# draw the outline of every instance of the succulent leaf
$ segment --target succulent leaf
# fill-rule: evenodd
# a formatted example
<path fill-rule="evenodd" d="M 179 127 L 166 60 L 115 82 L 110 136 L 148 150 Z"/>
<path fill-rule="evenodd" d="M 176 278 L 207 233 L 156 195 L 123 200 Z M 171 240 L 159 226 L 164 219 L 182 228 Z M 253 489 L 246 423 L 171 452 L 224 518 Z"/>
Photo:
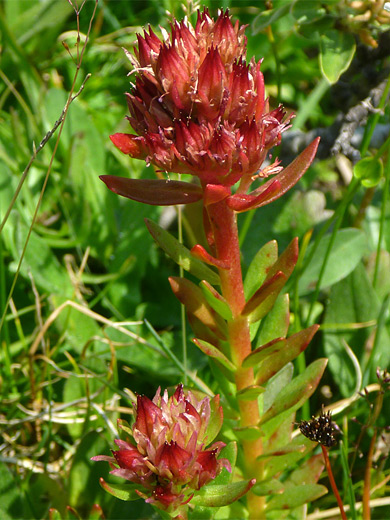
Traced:
<path fill-rule="evenodd" d="M 150 233 L 158 245 L 179 265 L 199 279 L 202 280 L 206 280 L 213 285 L 220 285 L 220 279 L 218 274 L 192 255 L 190 251 L 168 232 L 152 221 L 146 218 L 145 220 L 146 225 Z"/>
<path fill-rule="evenodd" d="M 202 191 L 200 186 L 191 183 L 179 181 L 172 181 L 160 179 L 132 179 L 109 175 L 101 175 L 100 178 L 107 186 L 112 191 L 117 194 L 130 199 L 147 204 L 163 206 L 168 205 L 187 204 L 196 202 L 202 199 Z"/>

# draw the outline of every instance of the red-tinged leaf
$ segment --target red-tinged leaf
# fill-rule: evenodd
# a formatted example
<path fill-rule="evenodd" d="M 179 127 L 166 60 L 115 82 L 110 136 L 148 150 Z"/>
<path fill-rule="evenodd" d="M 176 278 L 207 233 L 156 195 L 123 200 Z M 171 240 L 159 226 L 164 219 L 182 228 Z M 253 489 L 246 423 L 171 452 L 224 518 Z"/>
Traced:
<path fill-rule="evenodd" d="M 262 358 L 261 364 L 256 373 L 256 384 L 264 384 L 284 366 L 295 358 L 306 349 L 312 338 L 320 326 L 315 324 L 308 328 L 298 332 L 285 340 L 281 349 L 277 350 L 277 346 L 273 351 L 272 349 L 273 345 L 267 344 L 271 346 L 270 356 L 267 356 L 267 345 L 261 347 L 248 356 L 248 358 L 253 355 L 254 359 L 257 355 L 259 360 Z M 264 354 L 262 354 L 262 348 L 264 348 Z"/>
<path fill-rule="evenodd" d="M 229 305 L 224 297 L 217 291 L 205 280 L 200 283 L 200 287 L 207 301 L 212 308 L 224 319 L 228 321 L 232 319 L 232 313 Z"/>
<path fill-rule="evenodd" d="M 226 270 L 230 268 L 229 264 L 218 259 L 214 257 L 206 251 L 204 247 L 198 244 L 191 249 L 191 253 L 193 257 L 202 261 L 217 268 Z"/>
<path fill-rule="evenodd" d="M 60 515 L 59 511 L 54 508 L 50 508 L 49 511 L 49 520 L 62 520 L 61 513 Z"/>
<path fill-rule="evenodd" d="M 191 328 L 195 336 L 200 339 L 214 345 L 218 345 L 221 338 L 219 337 L 208 327 L 191 313 L 187 313 L 187 317 Z"/>
<path fill-rule="evenodd" d="M 267 274 L 266 280 L 272 278 L 277 272 L 281 271 L 286 277 L 287 280 L 292 273 L 297 262 L 299 253 L 298 243 L 298 239 L 296 236 L 290 243 L 274 264 L 269 270 Z"/>
<path fill-rule="evenodd" d="M 261 460 L 266 459 L 272 457 L 280 457 L 290 453 L 298 452 L 301 453 L 305 452 L 308 448 L 303 444 L 290 443 L 289 445 L 281 447 L 282 448 L 272 451 L 268 451 L 264 453 L 255 460 Z"/>
<path fill-rule="evenodd" d="M 127 483 L 123 484 L 109 484 L 102 478 L 100 478 L 99 482 L 102 488 L 109 493 L 115 497 L 121 500 L 126 501 L 131 501 L 136 500 L 140 498 L 136 491 L 136 484 Z"/>
<path fill-rule="evenodd" d="M 235 372 L 237 368 L 235 366 L 218 348 L 211 344 L 198 338 L 194 338 L 193 341 L 203 353 L 221 363 L 224 367 L 233 372 Z"/>
<path fill-rule="evenodd" d="M 91 512 L 89 518 L 89 520 L 105 520 L 105 516 L 103 511 L 99 504 L 94 504 L 92 507 Z"/>
<path fill-rule="evenodd" d="M 269 342 L 273 339 L 279 337 L 286 338 L 290 322 L 289 301 L 289 297 L 287 293 L 279 296 L 270 312 L 267 315 L 262 322 L 262 326 L 260 330 L 256 347 L 260 346 Z"/>
<path fill-rule="evenodd" d="M 299 465 L 298 469 L 294 470 L 285 481 L 286 484 L 292 484 L 297 485 L 304 484 L 308 484 L 317 482 L 321 475 L 324 468 L 324 464 L 323 453 L 318 454 L 314 455 Z"/>
<path fill-rule="evenodd" d="M 291 444 L 292 434 L 294 428 L 295 412 L 288 414 L 283 414 L 277 417 L 276 420 L 269 422 L 262 426 L 263 438 L 263 444 L 264 452 L 268 453 L 273 452 L 277 452 L 289 443 Z M 267 465 L 270 460 L 275 460 L 271 457 L 268 457 Z"/>
<path fill-rule="evenodd" d="M 244 316 L 248 316 L 250 322 L 253 323 L 263 318 L 272 308 L 279 294 L 286 282 L 287 278 L 282 272 L 278 272 L 270 279 L 263 283 L 263 284 L 248 301 L 245 306 L 242 313 Z"/>
<path fill-rule="evenodd" d="M 297 447 L 298 449 L 290 451 L 286 451 L 286 453 L 279 455 L 274 455 L 273 452 L 267 452 L 264 457 L 262 456 L 258 458 L 263 462 L 265 468 L 264 479 L 267 480 L 287 469 L 294 467 L 298 461 L 305 457 L 309 453 L 313 450 L 314 443 L 308 440 L 302 440 L 297 437 L 291 440 L 290 444 Z"/>
<path fill-rule="evenodd" d="M 280 173 L 266 182 L 261 187 L 263 191 L 268 189 L 276 180 L 279 182 L 279 189 L 269 195 L 266 199 L 261 201 L 256 207 L 260 207 L 270 203 L 279 198 L 296 184 L 307 170 L 313 161 L 319 144 L 320 138 L 318 137 L 289 165 Z M 257 189 L 248 196 L 256 196 Z"/>
<path fill-rule="evenodd" d="M 284 511 L 296 508 L 308 502 L 311 502 L 319 498 L 328 492 L 327 488 L 325 486 L 316 484 L 309 484 L 305 485 L 293 486 L 284 490 L 284 493 L 275 496 L 268 501 L 266 506 L 266 510 L 269 511 L 279 510 Z"/>
<path fill-rule="evenodd" d="M 246 494 L 252 487 L 257 480 L 253 479 L 248 481 L 241 481 L 232 483 L 225 485 L 207 485 L 201 488 L 196 494 L 191 501 L 191 504 L 206 507 L 222 507 L 231 504 Z"/>
<path fill-rule="evenodd" d="M 277 396 L 273 404 L 262 416 L 259 424 L 263 424 L 284 412 L 290 413 L 298 409 L 313 393 L 317 387 L 327 364 L 327 358 L 320 358 L 309 365 L 304 372 L 292 380 L 287 386 L 283 388 Z"/>
<path fill-rule="evenodd" d="M 188 316 L 192 315 L 207 327 L 221 339 L 225 340 L 227 336 L 227 327 L 225 321 L 211 308 L 203 294 L 202 290 L 189 280 L 178 277 L 170 277 L 169 280 L 172 289 L 175 295 L 183 305 L 185 305 Z"/>
<path fill-rule="evenodd" d="M 283 350 L 285 348 L 287 341 L 285 338 L 275 338 L 269 342 L 257 348 L 252 352 L 243 360 L 242 367 L 247 368 L 253 367 L 261 363 L 265 358 Z"/>
<path fill-rule="evenodd" d="M 274 495 L 278 494 L 283 493 L 284 489 L 284 485 L 277 479 L 273 479 L 256 483 L 252 489 L 252 491 L 255 495 L 260 496 Z"/>
<path fill-rule="evenodd" d="M 130 199 L 147 204 L 161 206 L 193 203 L 201 200 L 203 195 L 201 187 L 191 183 L 179 181 L 173 181 L 158 179 L 131 179 L 122 177 L 107 175 L 103 175 L 99 177 L 107 186 L 113 192 Z"/>
<path fill-rule="evenodd" d="M 230 188 L 226 187 L 227 186 L 219 185 L 207 184 L 204 190 L 203 197 L 204 203 L 204 207 L 221 201 L 227 198 L 231 193 Z"/>
<path fill-rule="evenodd" d="M 275 239 L 264 245 L 256 254 L 249 266 L 244 282 L 244 288 L 246 299 L 250 298 L 261 285 L 264 281 L 269 271 L 278 258 L 278 245 Z"/>
<path fill-rule="evenodd" d="M 174 237 L 169 233 L 151 220 L 145 219 L 146 226 L 155 241 L 175 262 L 200 280 L 207 280 L 210 284 L 219 285 L 220 281 L 219 275 L 208 267 L 202 262 L 193 256 L 191 252 Z"/>
<path fill-rule="evenodd" d="M 69 520 L 73 519 L 76 520 L 82 520 L 81 516 L 78 513 L 74 508 L 68 505 L 66 507 L 67 512 L 67 516 Z"/>
<path fill-rule="evenodd" d="M 275 177 L 250 194 L 235 194 L 229 197 L 226 202 L 227 206 L 238 213 L 247 211 L 265 205 L 267 200 L 272 196 L 274 196 L 280 191 L 281 187 L 280 181 Z"/>

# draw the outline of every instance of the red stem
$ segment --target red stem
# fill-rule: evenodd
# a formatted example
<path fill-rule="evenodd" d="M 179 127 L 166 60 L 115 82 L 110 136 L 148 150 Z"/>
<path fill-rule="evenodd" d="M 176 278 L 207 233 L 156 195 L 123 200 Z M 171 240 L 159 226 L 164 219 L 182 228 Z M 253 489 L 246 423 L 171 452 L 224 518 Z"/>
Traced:
<path fill-rule="evenodd" d="M 238 368 L 235 377 L 237 392 L 255 383 L 253 368 L 246 369 L 241 368 L 242 362 L 251 351 L 249 324 L 247 318 L 240 316 L 245 303 L 241 266 L 236 213 L 226 205 L 224 200 L 207 206 L 214 242 L 216 258 L 229 267 L 228 269 L 219 269 L 222 294 L 230 306 L 233 318 L 228 324 L 231 359 Z M 263 477 L 263 465 L 255 459 L 263 453 L 261 438 L 254 440 L 247 440 L 242 442 L 246 466 L 245 471 L 247 479 L 254 478 L 259 482 Z M 239 401 L 239 405 L 241 417 L 240 426 L 244 428 L 257 425 L 260 419 L 257 398 L 252 401 Z M 257 496 L 250 492 L 247 497 L 248 501 L 249 515 L 252 520 L 265 518 L 265 498 Z"/>
<path fill-rule="evenodd" d="M 347 517 L 344 508 L 343 503 L 339 494 L 333 474 L 330 463 L 328 452 L 325 446 L 321 445 L 322 450 L 324 459 L 325 465 L 328 475 L 332 489 L 337 501 L 339 507 L 342 520 L 347 520 Z"/>

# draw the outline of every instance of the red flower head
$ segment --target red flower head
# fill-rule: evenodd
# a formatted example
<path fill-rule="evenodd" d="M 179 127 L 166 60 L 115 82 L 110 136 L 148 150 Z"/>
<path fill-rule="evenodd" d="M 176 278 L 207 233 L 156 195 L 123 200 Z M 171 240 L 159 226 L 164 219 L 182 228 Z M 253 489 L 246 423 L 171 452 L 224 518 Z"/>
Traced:
<path fill-rule="evenodd" d="M 170 35 L 163 30 L 163 41 L 151 29 L 138 36 L 138 46 L 134 56 L 126 52 L 133 65 L 136 76 L 135 83 L 127 97 L 130 114 L 128 119 L 135 133 L 118 133 L 111 136 L 113 144 L 124 153 L 152 164 L 162 171 L 191 174 L 199 178 L 203 188 L 207 185 L 222 185 L 228 188 L 241 181 L 237 193 L 245 195 L 253 179 L 281 171 L 277 162 L 264 169 L 260 168 L 270 148 L 280 143 L 282 132 L 291 125 L 281 106 L 271 111 L 264 96 L 264 80 L 258 63 L 253 59 L 246 62 L 246 46 L 245 27 L 232 22 L 228 10 L 221 12 L 215 21 L 205 8 L 198 16 L 195 28 L 186 20 L 172 23 Z M 272 188 L 272 198 L 269 190 L 259 199 L 257 192 L 251 199 L 254 207 L 275 199 L 286 191 L 286 185 L 294 185 L 312 161 L 318 143 L 312 144 L 309 153 L 288 172 L 288 181 L 284 178 Z M 149 204 L 162 204 L 161 199 L 143 194 L 148 188 L 147 182 L 102 176 L 108 187 L 117 193 Z M 175 193 L 170 197 L 166 194 L 168 186 L 164 186 L 164 204 L 188 203 L 193 201 L 182 186 L 183 197 L 178 197 L 179 185 L 171 186 Z M 241 211 L 242 200 L 232 202 L 235 211 Z M 198 190 L 196 201 L 202 198 L 202 190 Z M 247 199 L 243 211 L 248 209 Z M 149 188 L 154 192 L 155 186 Z"/>
<path fill-rule="evenodd" d="M 143 396 L 138 396 L 134 423 L 131 433 L 135 444 L 119 439 L 115 441 L 119 449 L 113 452 L 113 457 L 97 456 L 92 459 L 109 461 L 115 468 L 111 473 L 141 486 L 136 492 L 149 502 L 162 509 L 172 511 L 191 500 L 194 490 L 198 490 L 217 476 L 224 466 L 230 471 L 230 463 L 225 459 L 217 459 L 218 454 L 225 444 L 219 441 L 206 449 L 220 429 L 222 422 L 222 408 L 219 404 L 218 396 L 211 400 L 207 396 L 199 401 L 191 391 L 185 392 L 180 384 L 170 398 L 166 390 L 161 397 L 159 388 L 153 400 Z"/>

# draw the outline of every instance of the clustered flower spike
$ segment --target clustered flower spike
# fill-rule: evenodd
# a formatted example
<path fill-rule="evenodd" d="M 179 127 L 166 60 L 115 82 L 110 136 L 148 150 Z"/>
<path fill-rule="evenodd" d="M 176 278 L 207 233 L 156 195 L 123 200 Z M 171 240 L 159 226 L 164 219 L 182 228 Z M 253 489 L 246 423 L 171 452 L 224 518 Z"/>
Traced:
<path fill-rule="evenodd" d="M 167 391 L 160 395 L 160 387 L 152 400 L 144 396 L 138 396 L 135 412 L 135 421 L 131 431 L 133 442 L 117 439 L 115 442 L 119 449 L 114 451 L 112 457 L 102 455 L 93 457 L 95 461 L 108 461 L 115 468 L 110 473 L 139 485 L 135 491 L 149 503 L 171 513 L 191 500 L 194 492 L 215 478 L 224 467 L 231 471 L 229 462 L 225 459 L 217 459 L 220 450 L 226 445 L 222 442 L 217 442 L 206 448 L 217 434 L 222 423 L 222 408 L 219 404 L 219 396 L 214 397 L 212 401 L 208 396 L 199 401 L 191 391 L 185 392 L 180 384 L 170 398 Z M 220 426 L 215 429 L 215 423 Z M 214 424 L 210 423 L 211 417 Z"/>
<path fill-rule="evenodd" d="M 266 167 L 261 167 L 270 149 L 281 142 L 281 133 L 290 126 L 291 116 L 287 117 L 282 106 L 270 111 L 264 92 L 264 79 L 260 69 L 261 61 L 246 61 L 246 46 L 245 27 L 232 22 L 228 10 L 220 12 L 216 20 L 212 19 L 206 7 L 203 12 L 199 11 L 195 28 L 188 20 L 172 22 L 170 35 L 162 28 L 163 40 L 159 39 L 150 27 L 139 36 L 135 56 L 125 51 L 134 68 L 135 81 L 127 98 L 130 115 L 128 119 L 135 133 L 116 133 L 110 137 L 115 146 L 125 154 L 154 165 L 160 171 L 190 174 L 199 178 L 201 186 L 187 182 L 156 179 L 129 179 L 108 175 L 100 176 L 109 188 L 116 193 L 140 202 L 155 205 L 187 204 L 203 199 L 205 206 L 205 190 L 218 192 L 222 186 L 225 190 L 223 197 L 230 208 L 237 212 L 247 211 L 268 204 L 281 196 L 297 182 L 313 161 L 319 141 L 315 140 L 284 170 L 277 159 Z M 272 176 L 269 180 L 249 194 L 248 190 L 255 179 Z M 232 195 L 231 187 L 237 183 L 238 187 Z"/>
<path fill-rule="evenodd" d="M 339 428 L 332 420 L 330 410 L 326 414 L 322 408 L 322 411 L 318 418 L 313 416 L 311 421 L 301 421 L 299 424 L 299 428 L 302 434 L 309 439 L 326 447 L 333 447 L 337 442 L 335 435 L 339 433 Z"/>
<path fill-rule="evenodd" d="M 151 28 L 138 37 L 138 47 L 135 58 L 128 53 L 136 72 L 135 84 L 127 97 L 130 114 L 129 121 L 137 135 L 119 133 L 111 136 L 113 143 L 123 152 L 134 158 L 144 159 L 164 171 L 197 175 L 203 183 L 231 186 L 244 177 L 249 181 L 251 176 L 259 171 L 269 149 L 280 142 L 281 132 L 289 126 L 289 118 L 284 119 L 285 113 L 281 106 L 270 112 L 264 97 L 264 82 L 259 63 L 253 59 L 246 63 L 246 38 L 244 34 L 245 26 L 240 27 L 238 21 L 233 24 L 228 11 L 221 11 L 215 22 L 206 9 L 199 13 L 195 28 L 186 20 L 172 23 L 170 36 L 166 35 L 165 40 L 161 42 Z"/>

